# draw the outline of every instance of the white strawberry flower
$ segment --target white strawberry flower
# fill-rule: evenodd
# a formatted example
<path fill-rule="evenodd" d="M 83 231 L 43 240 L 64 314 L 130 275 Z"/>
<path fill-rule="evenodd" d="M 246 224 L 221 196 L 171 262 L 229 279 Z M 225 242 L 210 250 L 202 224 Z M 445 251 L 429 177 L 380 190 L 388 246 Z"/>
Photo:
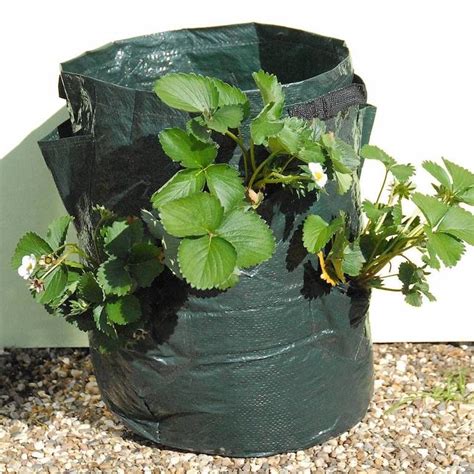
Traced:
<path fill-rule="evenodd" d="M 328 179 L 326 174 L 325 171 L 320 163 L 312 162 L 308 163 L 308 167 L 311 173 L 313 179 L 318 187 L 321 189 L 326 185 Z"/>
<path fill-rule="evenodd" d="M 29 254 L 31 255 L 27 255 L 23 256 L 21 265 L 18 269 L 18 273 L 20 277 L 22 277 L 24 280 L 28 280 L 32 274 L 36 266 L 37 262 L 36 258 L 34 254 Z"/>

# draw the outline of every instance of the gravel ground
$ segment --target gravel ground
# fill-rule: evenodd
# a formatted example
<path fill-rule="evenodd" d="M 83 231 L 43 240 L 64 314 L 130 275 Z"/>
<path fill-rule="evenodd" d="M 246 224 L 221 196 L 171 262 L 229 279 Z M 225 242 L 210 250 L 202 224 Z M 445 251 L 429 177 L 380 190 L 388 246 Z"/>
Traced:
<path fill-rule="evenodd" d="M 177 473 L 259 472 L 281 473 L 300 472 L 306 473 L 359 472 L 375 473 L 386 472 L 426 472 L 449 473 L 474 472 L 474 407 L 466 397 L 460 401 L 436 401 L 436 388 L 442 386 L 447 374 L 460 369 L 471 370 L 464 393 L 473 394 L 474 347 L 441 344 L 375 344 L 376 394 L 365 419 L 355 427 L 337 438 L 307 450 L 264 458 L 245 459 L 193 454 L 162 449 L 138 438 L 117 422 L 101 401 L 87 350 L 14 350 L 0 357 L 0 472 L 28 473 L 33 472 L 70 473 L 82 472 L 147 473 L 154 472 Z M 402 398 L 420 391 L 430 392 L 428 396 L 420 397 L 389 414 L 385 412 Z M 456 397 L 455 389 L 448 394 L 444 398 Z"/>

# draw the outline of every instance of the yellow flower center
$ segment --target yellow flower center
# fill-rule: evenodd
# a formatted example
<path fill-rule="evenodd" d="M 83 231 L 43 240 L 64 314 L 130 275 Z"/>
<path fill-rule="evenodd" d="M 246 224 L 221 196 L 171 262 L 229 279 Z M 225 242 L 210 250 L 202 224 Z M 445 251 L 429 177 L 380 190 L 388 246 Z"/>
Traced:
<path fill-rule="evenodd" d="M 318 181 L 322 179 L 323 177 L 323 173 L 319 171 L 317 171 L 313 173 L 313 176 L 316 181 Z"/>

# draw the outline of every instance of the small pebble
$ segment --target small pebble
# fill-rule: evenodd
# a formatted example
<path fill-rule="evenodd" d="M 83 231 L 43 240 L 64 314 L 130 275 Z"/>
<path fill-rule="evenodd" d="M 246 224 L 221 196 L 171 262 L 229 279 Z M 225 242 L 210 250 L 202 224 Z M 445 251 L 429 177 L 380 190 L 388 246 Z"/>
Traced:
<path fill-rule="evenodd" d="M 474 350 L 472 345 L 426 344 L 374 344 L 375 393 L 367 414 L 360 423 L 338 437 L 308 449 L 261 458 L 234 458 L 175 451 L 157 446 L 132 434 L 110 413 L 101 399 L 88 351 L 84 349 L 10 350 L 1 356 L 0 389 L 0 473 L 14 473 L 47 472 L 56 474 L 89 472 L 189 474 L 250 473 L 291 474 L 359 473 L 374 474 L 394 472 L 407 473 L 416 472 L 465 473 L 474 472 L 474 453 L 472 447 L 472 434 L 474 430 L 474 405 L 467 398 L 461 402 L 439 401 L 429 397 L 420 398 L 388 414 L 387 410 L 400 400 L 414 393 L 430 392 L 441 384 L 443 375 L 461 368 L 468 369 L 474 366 Z M 467 373 L 466 394 L 474 394 L 474 373 Z"/>

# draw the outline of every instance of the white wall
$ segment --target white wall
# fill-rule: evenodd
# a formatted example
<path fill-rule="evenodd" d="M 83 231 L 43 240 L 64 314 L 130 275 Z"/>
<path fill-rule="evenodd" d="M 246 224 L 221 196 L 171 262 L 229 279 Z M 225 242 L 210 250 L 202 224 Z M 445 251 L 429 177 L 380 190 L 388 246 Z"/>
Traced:
<path fill-rule="evenodd" d="M 419 164 L 426 159 L 437 159 L 444 156 L 464 166 L 474 168 L 474 154 L 471 145 L 474 109 L 473 60 L 474 35 L 470 1 L 409 1 L 385 2 L 364 0 L 354 1 L 329 0 L 323 1 L 258 1 L 221 2 L 206 0 L 194 1 L 152 2 L 137 0 L 132 2 L 79 0 L 75 2 L 34 2 L 18 1 L 2 7 L 0 98 L 0 157 L 9 152 L 33 129 L 40 125 L 64 104 L 57 96 L 57 79 L 59 63 L 110 41 L 169 29 L 255 21 L 285 25 L 345 39 L 350 48 L 356 72 L 364 78 L 369 92 L 369 101 L 379 108 L 371 140 L 401 160 Z M 459 267 L 433 276 L 431 280 L 438 303 L 426 303 L 420 310 L 405 306 L 398 294 L 379 293 L 374 296 L 371 312 L 373 336 L 376 341 L 461 341 L 474 340 L 472 278 L 474 251 L 470 250 Z M 376 165 L 369 164 L 363 175 L 364 195 L 373 197 L 379 172 Z M 13 311 L 22 313 L 22 306 L 9 307 L 0 308 L 0 321 L 5 329 Z M 49 318 L 38 310 L 23 317 Z M 427 176 L 420 172 L 419 183 L 427 190 Z M 27 228 L 27 223 L 19 219 L 18 234 Z M 35 207 L 35 201 L 29 193 L 23 197 Z M 60 339 L 44 343 L 61 344 Z M 22 334 L 16 340 L 21 345 Z M 2 202 L 2 210 L 9 204 Z"/>

